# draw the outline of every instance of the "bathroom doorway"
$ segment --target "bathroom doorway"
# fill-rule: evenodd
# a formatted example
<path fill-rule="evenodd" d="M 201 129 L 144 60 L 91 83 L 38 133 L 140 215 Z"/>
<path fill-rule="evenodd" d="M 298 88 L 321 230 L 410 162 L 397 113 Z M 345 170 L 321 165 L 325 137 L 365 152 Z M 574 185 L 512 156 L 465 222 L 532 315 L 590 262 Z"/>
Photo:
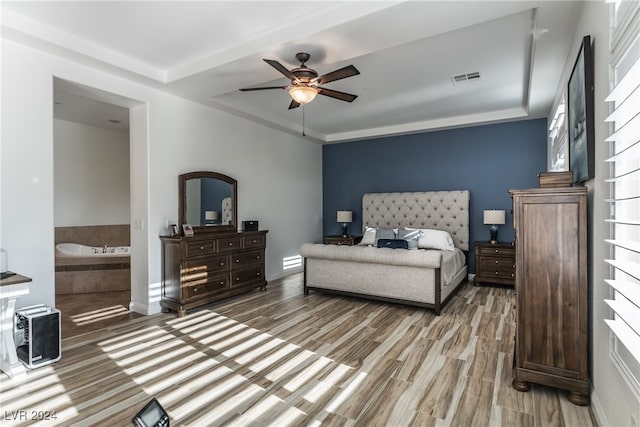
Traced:
<path fill-rule="evenodd" d="M 54 133 L 54 194 L 55 272 L 56 306 L 62 313 L 62 334 L 64 338 L 108 326 L 139 315 L 130 312 L 131 292 L 131 224 L 130 145 L 129 108 L 114 104 L 101 99 L 100 92 L 55 77 L 53 119 Z"/>

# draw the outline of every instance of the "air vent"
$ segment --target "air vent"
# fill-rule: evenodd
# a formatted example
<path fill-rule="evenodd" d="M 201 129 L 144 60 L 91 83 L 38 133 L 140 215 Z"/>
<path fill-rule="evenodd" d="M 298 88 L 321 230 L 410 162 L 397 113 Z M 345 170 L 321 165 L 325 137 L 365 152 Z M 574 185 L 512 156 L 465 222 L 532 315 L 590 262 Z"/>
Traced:
<path fill-rule="evenodd" d="M 450 76 L 454 85 L 469 81 L 478 80 L 480 79 L 480 73 L 478 72 L 470 72 L 472 73 L 467 73 Z"/>

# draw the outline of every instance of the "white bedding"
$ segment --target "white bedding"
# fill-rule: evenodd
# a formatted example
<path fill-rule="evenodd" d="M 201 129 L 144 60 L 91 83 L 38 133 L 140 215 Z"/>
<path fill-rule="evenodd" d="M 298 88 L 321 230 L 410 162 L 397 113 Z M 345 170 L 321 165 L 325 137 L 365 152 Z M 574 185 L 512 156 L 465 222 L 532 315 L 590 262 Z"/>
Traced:
<path fill-rule="evenodd" d="M 447 286 L 451 283 L 453 278 L 462 268 L 466 263 L 466 257 L 463 251 L 457 248 L 456 247 L 455 251 L 437 251 L 442 253 L 441 267 L 441 271 L 443 280 L 443 285 Z"/>

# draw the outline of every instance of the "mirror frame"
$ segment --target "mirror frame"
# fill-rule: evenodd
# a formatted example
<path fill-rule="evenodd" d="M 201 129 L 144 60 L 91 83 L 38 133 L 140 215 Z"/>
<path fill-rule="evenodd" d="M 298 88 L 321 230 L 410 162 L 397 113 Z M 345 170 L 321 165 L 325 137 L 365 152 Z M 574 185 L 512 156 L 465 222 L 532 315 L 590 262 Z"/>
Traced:
<path fill-rule="evenodd" d="M 179 227 L 182 227 L 186 218 L 186 182 L 191 179 L 212 178 L 226 182 L 232 186 L 232 219 L 230 224 L 224 225 L 218 225 L 211 227 L 191 224 L 195 233 L 233 231 L 237 231 L 237 180 L 221 173 L 206 171 L 197 171 L 179 175 Z"/>

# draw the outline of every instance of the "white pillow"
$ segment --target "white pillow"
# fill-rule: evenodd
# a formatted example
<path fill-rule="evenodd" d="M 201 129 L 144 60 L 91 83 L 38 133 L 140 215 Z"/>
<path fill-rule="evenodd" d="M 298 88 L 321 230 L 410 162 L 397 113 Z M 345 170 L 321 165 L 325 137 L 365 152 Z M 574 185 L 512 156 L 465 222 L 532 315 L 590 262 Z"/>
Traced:
<path fill-rule="evenodd" d="M 452 237 L 447 231 L 431 229 L 421 229 L 421 234 L 418 240 L 418 248 L 425 249 L 430 249 L 454 251 L 455 247 Z M 407 230 L 417 230 L 414 228 L 404 227 Z"/>
<path fill-rule="evenodd" d="M 365 232 L 362 239 L 359 244 L 360 245 L 374 245 L 376 236 L 377 228 L 365 227 Z"/>

